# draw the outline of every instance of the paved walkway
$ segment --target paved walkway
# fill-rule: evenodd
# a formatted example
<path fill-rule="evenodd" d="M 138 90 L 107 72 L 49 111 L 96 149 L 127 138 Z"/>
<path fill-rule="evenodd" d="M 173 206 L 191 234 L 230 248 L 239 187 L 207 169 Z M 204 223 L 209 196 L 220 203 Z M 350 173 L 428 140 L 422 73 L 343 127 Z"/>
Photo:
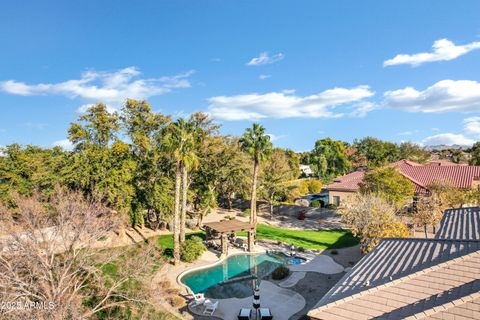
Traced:
<path fill-rule="evenodd" d="M 334 274 L 339 273 L 344 271 L 344 267 L 337 263 L 330 257 L 326 255 L 317 255 L 314 259 L 304 264 L 288 265 L 288 268 L 293 271 L 316 272 L 326 274 Z"/>
<path fill-rule="evenodd" d="M 304 278 L 306 274 L 306 272 L 300 271 L 298 272 L 292 272 L 292 274 L 285 280 L 279 283 L 279 285 L 280 287 L 287 288 L 295 286 L 298 282 L 300 280 Z"/>
<path fill-rule="evenodd" d="M 260 303 L 262 308 L 270 308 L 274 319 L 279 320 L 286 320 L 299 311 L 303 309 L 306 303 L 304 298 L 299 294 L 292 290 L 282 288 L 269 281 L 263 280 L 260 285 Z M 253 296 L 241 299 L 236 298 L 224 299 L 219 299 L 219 305 L 213 316 L 226 320 L 236 320 L 239 312 L 241 308 L 252 308 L 253 300 Z M 192 313 L 202 315 L 205 307 L 203 306 L 197 306 L 199 307 L 189 308 Z"/>

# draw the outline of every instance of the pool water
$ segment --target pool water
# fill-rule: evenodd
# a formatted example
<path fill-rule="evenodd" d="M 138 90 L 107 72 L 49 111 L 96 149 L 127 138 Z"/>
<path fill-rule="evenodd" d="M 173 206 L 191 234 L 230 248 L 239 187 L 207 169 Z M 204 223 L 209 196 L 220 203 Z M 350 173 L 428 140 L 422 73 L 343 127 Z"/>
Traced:
<path fill-rule="evenodd" d="M 255 254 L 257 255 L 244 254 L 231 256 L 226 259 L 220 264 L 211 267 L 190 272 L 186 274 L 181 278 L 181 282 L 189 287 L 195 293 L 204 293 L 207 297 L 216 299 L 237 297 L 235 298 L 242 298 L 251 296 L 255 278 L 261 279 L 269 275 L 279 266 L 285 264 L 285 260 L 278 257 L 265 254 Z"/>

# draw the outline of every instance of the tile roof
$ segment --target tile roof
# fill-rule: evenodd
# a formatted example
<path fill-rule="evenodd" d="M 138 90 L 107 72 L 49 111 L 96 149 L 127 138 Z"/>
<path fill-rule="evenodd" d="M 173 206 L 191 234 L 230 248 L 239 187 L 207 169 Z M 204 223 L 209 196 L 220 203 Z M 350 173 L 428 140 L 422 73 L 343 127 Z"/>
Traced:
<path fill-rule="evenodd" d="M 449 260 L 453 258 L 461 256 L 480 250 L 480 242 L 472 241 L 446 240 L 422 239 L 414 238 L 416 239 L 384 239 L 367 255 L 360 260 L 351 271 L 344 276 L 325 296 L 318 304 L 319 305 L 332 302 L 362 291 L 366 290 L 370 287 L 380 285 L 432 266 Z"/>
<path fill-rule="evenodd" d="M 477 233 L 470 231 L 480 226 L 480 207 L 446 210 L 435 239 L 384 239 L 331 289 L 308 314 L 313 319 L 432 319 L 480 319 L 480 241 L 476 240 Z M 465 224 L 473 224 L 477 227 L 467 228 Z"/>
<path fill-rule="evenodd" d="M 474 179 L 480 177 L 480 166 L 467 166 L 431 165 L 423 165 L 407 160 L 401 160 L 389 165 L 396 167 L 400 173 L 410 180 L 415 186 L 415 192 L 422 194 L 428 192 L 428 186 L 435 182 L 447 182 L 458 188 L 470 188 Z M 365 172 L 363 171 L 357 171 L 337 178 L 332 183 L 325 186 L 326 190 L 345 191 L 359 191 L 359 182 L 362 182 Z"/>
<path fill-rule="evenodd" d="M 440 239 L 480 240 L 480 207 L 468 207 L 462 208 L 449 209 L 444 212 L 440 226 L 436 234 L 435 238 Z"/>
<path fill-rule="evenodd" d="M 430 166 L 403 166 L 399 167 L 399 172 L 416 184 L 416 193 L 424 193 L 429 185 L 435 182 L 447 182 L 458 188 L 470 188 L 474 179 L 480 177 L 480 166 Z"/>
<path fill-rule="evenodd" d="M 440 313 L 460 313 L 466 317 L 458 319 L 479 319 L 472 313 L 468 312 L 468 303 L 476 304 L 480 287 L 480 250 L 472 253 L 453 259 L 376 287 L 370 288 L 363 292 L 322 306 L 309 312 L 310 317 L 316 319 L 353 319 L 357 320 L 366 319 L 419 319 L 436 316 Z M 463 306 L 456 311 L 452 308 Z"/>
<path fill-rule="evenodd" d="M 363 171 L 357 171 L 350 173 L 340 177 L 336 178 L 332 183 L 325 186 L 326 189 L 334 191 L 336 190 L 341 191 L 350 191 L 357 192 L 360 188 L 359 183 L 363 181 L 364 176 L 365 172 Z"/>

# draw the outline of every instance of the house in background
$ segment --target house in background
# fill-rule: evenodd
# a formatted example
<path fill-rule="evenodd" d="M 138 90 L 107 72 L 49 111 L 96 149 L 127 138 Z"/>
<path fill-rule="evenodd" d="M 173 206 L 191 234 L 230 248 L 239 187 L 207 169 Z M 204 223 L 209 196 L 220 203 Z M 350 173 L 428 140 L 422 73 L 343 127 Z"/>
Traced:
<path fill-rule="evenodd" d="M 301 174 L 305 176 L 305 177 L 309 177 L 313 176 L 313 172 L 309 165 L 302 165 L 301 163 L 300 168 Z"/>
<path fill-rule="evenodd" d="M 350 197 L 354 196 L 360 189 L 360 184 L 363 180 L 365 171 L 356 171 L 340 177 L 335 178 L 332 183 L 325 186 L 324 190 L 327 195 L 328 203 L 337 206 L 343 201 Z"/>
<path fill-rule="evenodd" d="M 480 185 L 480 166 L 456 165 L 458 164 L 449 165 L 445 162 L 439 163 L 432 163 L 424 165 L 406 160 L 401 160 L 389 165 L 393 166 L 415 186 L 415 196 L 425 195 L 431 191 L 427 187 L 435 182 L 448 182 L 453 186 L 458 188 L 467 189 Z M 356 171 L 337 178 L 330 184 L 326 185 L 324 189 L 328 192 L 329 203 L 334 204 L 338 206 L 342 201 L 356 194 L 360 189 L 360 184 L 363 180 L 365 171 Z"/>

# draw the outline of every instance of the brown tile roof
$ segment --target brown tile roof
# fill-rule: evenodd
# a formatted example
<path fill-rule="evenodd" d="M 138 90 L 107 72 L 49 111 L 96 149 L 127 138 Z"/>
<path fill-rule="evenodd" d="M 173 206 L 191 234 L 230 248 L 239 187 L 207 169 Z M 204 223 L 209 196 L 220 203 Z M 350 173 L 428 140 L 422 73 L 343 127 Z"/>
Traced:
<path fill-rule="evenodd" d="M 427 189 L 429 185 L 435 182 L 447 182 L 458 188 L 470 188 L 474 179 L 480 177 L 480 166 L 401 166 L 398 171 L 416 184 L 416 193 L 424 193 Z"/>
<path fill-rule="evenodd" d="M 415 192 L 420 194 L 428 192 L 428 186 L 435 182 L 447 182 L 458 188 L 470 188 L 474 179 L 480 177 L 480 166 L 449 166 L 427 165 L 423 165 L 407 160 L 401 160 L 389 165 L 396 167 L 400 173 L 410 180 L 415 186 Z M 337 178 L 332 183 L 325 186 L 326 190 L 343 191 L 352 191 L 354 192 L 359 190 L 359 184 L 362 182 L 365 172 L 361 171 L 357 171 Z"/>
<path fill-rule="evenodd" d="M 326 185 L 325 188 L 332 191 L 350 191 L 355 192 L 360 190 L 359 183 L 363 181 L 364 176 L 365 172 L 363 171 L 356 171 L 337 178 L 330 184 Z"/>
<path fill-rule="evenodd" d="M 469 207 L 465 208 L 461 208 L 449 209 L 444 212 L 440 226 L 435 236 L 438 239 L 447 239 L 480 240 L 480 207 Z"/>

